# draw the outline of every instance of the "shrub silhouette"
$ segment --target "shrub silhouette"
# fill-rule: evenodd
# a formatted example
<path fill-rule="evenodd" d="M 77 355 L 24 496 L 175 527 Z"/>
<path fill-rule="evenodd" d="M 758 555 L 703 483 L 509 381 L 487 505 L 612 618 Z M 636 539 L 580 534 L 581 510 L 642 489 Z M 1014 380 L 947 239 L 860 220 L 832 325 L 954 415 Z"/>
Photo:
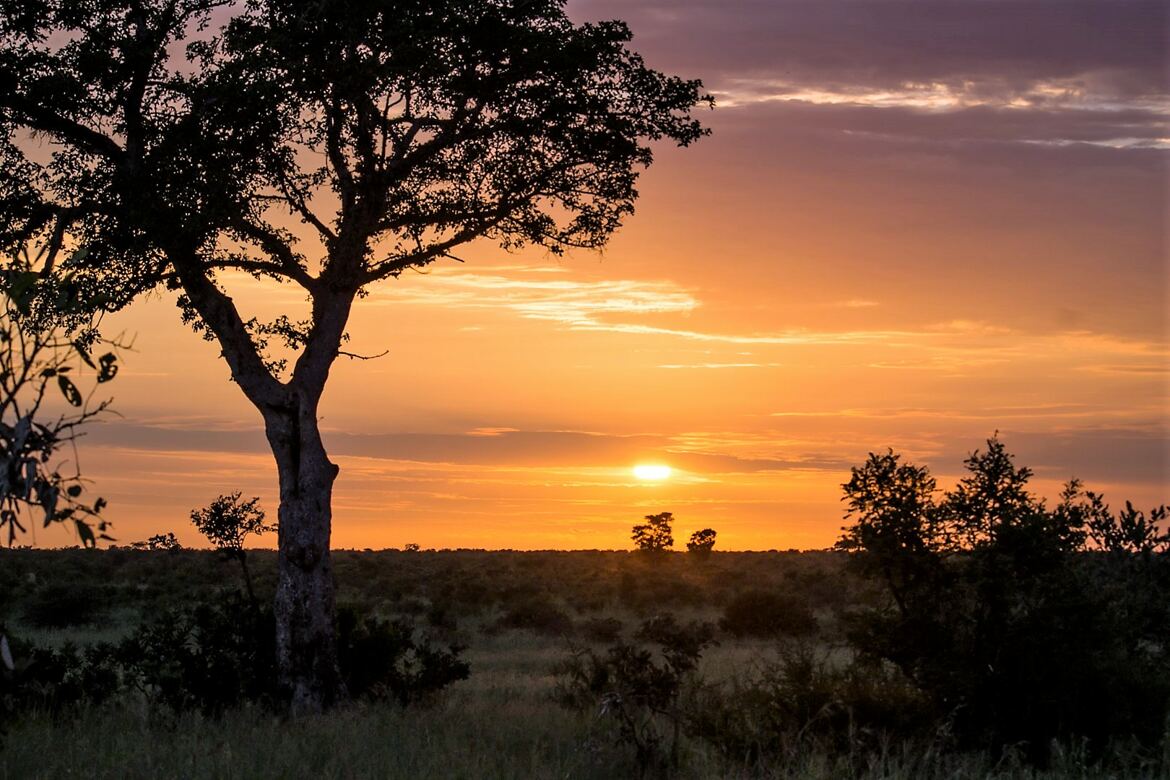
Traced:
<path fill-rule="evenodd" d="M 40 628 L 65 628 L 89 624 L 99 619 L 104 611 L 104 601 L 100 592 L 93 588 L 84 585 L 68 583 L 46 585 L 33 591 L 24 602 L 23 617 L 28 624 Z"/>
<path fill-rule="evenodd" d="M 782 644 L 777 660 L 760 662 L 746 677 L 733 677 L 726 686 L 702 686 L 689 704 L 689 733 L 715 747 L 727 759 L 755 764 L 818 755 L 871 757 L 881 755 L 895 741 L 933 739 L 931 713 L 920 692 L 888 666 L 855 659 L 845 663 L 832 658 L 830 649 L 817 650 L 805 643 Z"/>
<path fill-rule="evenodd" d="M 352 609 L 340 609 L 338 621 L 340 657 L 344 679 L 350 695 L 371 700 L 392 700 L 404 706 L 425 699 L 450 684 L 468 678 L 471 667 L 458 657 L 464 648 L 458 645 L 445 650 L 432 647 L 428 641 L 416 638 L 414 628 L 410 622 L 402 619 L 391 621 L 375 616 L 362 616 Z"/>
<path fill-rule="evenodd" d="M 115 644 L 101 643 L 81 649 L 68 644 L 58 649 L 14 643 L 12 653 L 18 660 L 13 669 L 0 666 L 0 709 L 13 714 L 35 708 L 55 712 L 80 704 L 99 704 L 117 694 L 134 691 L 152 705 L 177 712 L 197 711 L 214 716 L 248 701 L 273 708 L 279 703 L 273 635 L 274 621 L 269 607 L 258 611 L 239 594 L 229 592 L 212 602 L 189 609 L 166 610 L 138 626 L 127 638 Z M 412 704 L 469 675 L 470 666 L 460 658 L 461 647 L 440 648 L 417 636 L 413 626 L 406 620 L 390 621 L 344 609 L 339 611 L 342 669 L 351 698 Z"/>
<path fill-rule="evenodd" d="M 643 622 L 635 636 L 641 644 L 617 643 L 601 654 L 585 648 L 574 648 L 570 657 L 559 666 L 555 697 L 563 706 L 580 711 L 594 711 L 612 725 L 616 742 L 633 748 L 640 777 L 652 772 L 664 776 L 679 763 L 680 740 L 689 714 L 680 701 L 686 686 L 694 682 L 702 653 L 713 641 L 713 627 L 704 623 L 679 624 L 672 615 L 660 615 Z"/>
<path fill-rule="evenodd" d="M 173 532 L 168 532 L 164 534 L 151 535 L 147 540 L 131 543 L 131 549 L 139 550 L 177 552 L 183 549 L 182 546 Z"/>
<path fill-rule="evenodd" d="M 508 629 L 527 629 L 539 634 L 555 636 L 570 634 L 573 629 L 573 619 L 550 598 L 544 595 L 533 595 L 509 606 L 496 623 L 497 627 Z"/>
<path fill-rule="evenodd" d="M 191 519 L 196 528 L 209 540 L 218 551 L 226 557 L 240 562 L 248 595 L 253 603 L 257 602 L 247 561 L 247 553 L 243 546 L 248 537 L 278 530 L 276 524 L 265 524 L 265 514 L 259 506 L 259 496 L 243 502 L 241 491 L 227 495 L 221 495 L 205 508 L 192 510 Z"/>
<path fill-rule="evenodd" d="M 612 617 L 595 617 L 581 622 L 578 627 L 582 636 L 590 641 L 610 643 L 615 642 L 620 636 L 624 628 L 622 621 Z"/>
<path fill-rule="evenodd" d="M 797 600 L 772 591 L 753 589 L 735 595 L 725 607 L 719 628 L 737 637 L 805 636 L 815 632 L 817 625 L 814 615 L 807 605 Z"/>
<path fill-rule="evenodd" d="M 694 554 L 698 557 L 706 557 L 712 552 L 715 545 L 717 532 L 713 529 L 708 528 L 693 532 L 687 544 L 688 552 Z"/>
<path fill-rule="evenodd" d="M 658 514 L 645 516 L 646 523 L 633 526 L 631 537 L 637 550 L 653 554 L 665 552 L 673 546 L 674 542 L 672 531 L 673 514 L 669 512 L 663 512 Z"/>
<path fill-rule="evenodd" d="M 1031 759 L 1043 765 L 1052 739 L 1088 738 L 1098 750 L 1112 738 L 1130 734 L 1149 745 L 1160 739 L 1170 697 L 1166 650 L 1170 643 L 1170 539 L 1156 528 L 1166 510 L 1159 508 L 1148 519 L 1131 508 L 1115 517 L 1101 498 L 1072 481 L 1052 509 L 1027 490 L 1032 471 L 1017 467 L 1001 442 L 994 437 L 965 461 L 968 473 L 953 490 L 939 496 L 927 469 L 903 464 L 896 454 L 871 455 L 844 487 L 851 520 L 837 547 L 851 552 L 851 566 L 881 587 L 884 602 L 850 617 L 850 638 L 865 654 L 891 662 L 930 699 L 940 720 L 948 719 L 961 746 L 1023 745 Z"/>

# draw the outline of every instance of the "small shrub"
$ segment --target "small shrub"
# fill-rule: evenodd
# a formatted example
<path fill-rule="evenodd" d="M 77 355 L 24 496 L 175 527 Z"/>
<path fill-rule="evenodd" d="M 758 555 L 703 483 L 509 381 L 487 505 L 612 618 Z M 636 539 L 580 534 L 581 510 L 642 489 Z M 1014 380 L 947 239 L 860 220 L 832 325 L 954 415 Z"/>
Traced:
<path fill-rule="evenodd" d="M 341 610 L 338 617 L 340 662 L 348 691 L 352 697 L 373 700 L 393 700 L 404 706 L 426 699 L 452 683 L 469 678 L 470 665 L 458 657 L 464 648 L 455 645 L 445 650 L 433 647 L 426 639 L 416 639 L 413 624 L 403 619 L 391 621 L 373 616 L 362 617 L 350 610 Z"/>
<path fill-rule="evenodd" d="M 611 643 L 617 640 L 620 636 L 624 627 L 621 620 L 611 617 L 595 617 L 582 621 L 578 626 L 580 635 L 589 641 Z"/>
<path fill-rule="evenodd" d="M 826 652 L 818 652 L 801 643 L 783 647 L 777 661 L 761 664 L 750 678 L 732 678 L 726 685 L 703 687 L 689 704 L 688 723 L 695 737 L 715 747 L 726 759 L 754 764 L 786 763 L 810 755 L 839 755 L 868 760 L 879 755 L 893 743 L 909 744 L 918 739 L 941 747 L 928 701 L 905 678 L 887 666 L 858 660 L 833 663 Z"/>
<path fill-rule="evenodd" d="M 24 711 L 32 707 L 57 712 L 71 705 L 100 703 L 118 693 L 137 691 L 152 705 L 179 712 L 196 710 L 212 717 L 248 701 L 275 708 L 282 701 L 276 676 L 275 625 L 270 609 L 258 609 L 240 594 L 232 593 L 194 608 L 167 610 L 140 624 L 127 639 L 115 644 L 104 643 L 80 649 L 69 644 L 59 650 L 13 643 L 12 653 L 19 661 L 10 669 L 0 664 L 0 711 Z M 469 665 L 460 659 L 461 647 L 437 648 L 425 639 L 416 638 L 413 626 L 408 620 L 389 621 L 360 615 L 355 609 L 339 609 L 339 657 L 342 674 L 352 697 L 412 704 L 469 675 Z"/>
<path fill-rule="evenodd" d="M 703 650 L 713 642 L 713 627 L 704 623 L 679 624 L 671 615 L 660 615 L 644 622 L 636 633 L 636 639 L 645 644 L 618 643 L 601 654 L 585 648 L 574 648 L 570 657 L 560 665 L 554 698 L 564 707 L 580 711 L 594 711 L 613 727 L 615 743 L 633 748 L 639 772 L 643 776 L 651 771 L 664 775 L 679 763 L 680 739 L 688 714 L 679 704 L 685 688 L 697 682 L 695 673 Z"/>
<path fill-rule="evenodd" d="M 539 634 L 554 636 L 570 634 L 573 629 L 573 622 L 570 616 L 548 597 L 535 596 L 508 607 L 497 623 L 497 627 L 505 629 L 527 629 Z"/>
<path fill-rule="evenodd" d="M 49 584 L 32 592 L 24 603 L 23 618 L 28 624 L 38 628 L 65 628 L 91 624 L 97 621 L 103 615 L 104 607 L 100 592 L 93 588 L 77 584 Z"/>
<path fill-rule="evenodd" d="M 772 591 L 753 589 L 736 594 L 726 606 L 720 624 L 721 629 L 737 637 L 751 637 L 768 638 L 782 635 L 793 636 L 806 636 L 816 631 L 817 625 L 813 612 L 804 603 Z"/>
<path fill-rule="evenodd" d="M 173 532 L 168 532 L 164 534 L 151 535 L 147 540 L 132 543 L 130 547 L 135 550 L 156 551 L 163 551 L 177 553 L 183 549 L 177 538 Z"/>

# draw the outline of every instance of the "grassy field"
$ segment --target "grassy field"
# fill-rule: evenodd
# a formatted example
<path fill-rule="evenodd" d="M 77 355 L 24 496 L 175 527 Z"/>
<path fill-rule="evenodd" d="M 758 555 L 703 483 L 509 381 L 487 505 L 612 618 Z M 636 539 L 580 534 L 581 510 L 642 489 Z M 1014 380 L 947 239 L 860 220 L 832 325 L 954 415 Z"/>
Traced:
<path fill-rule="evenodd" d="M 322 717 L 289 722 L 252 706 L 230 711 L 221 718 L 162 711 L 132 697 L 52 718 L 41 712 L 13 723 L 0 756 L 0 777 L 221 778 L 276 777 L 608 778 L 637 776 L 631 752 L 614 743 L 607 723 L 596 712 L 568 712 L 553 700 L 557 669 L 573 644 L 601 649 L 616 638 L 628 637 L 641 618 L 666 611 L 681 618 L 718 622 L 728 601 L 747 588 L 775 587 L 810 607 L 818 620 L 815 634 L 802 640 L 829 652 L 836 646 L 838 610 L 867 596 L 842 572 L 840 557 L 826 553 L 722 553 L 700 562 L 680 553 L 653 564 L 627 553 L 401 552 L 340 552 L 337 557 L 338 600 L 390 615 L 408 615 L 433 636 L 465 646 L 472 674 L 421 706 L 356 704 Z M 235 587 L 236 566 L 207 552 L 66 551 L 0 550 L 0 615 L 13 635 L 52 645 L 117 639 L 141 618 L 168 606 L 211 597 L 219 587 Z M 1027 770 L 1007 759 L 994 763 L 979 755 L 944 755 L 925 745 L 897 745 L 875 753 L 820 751 L 750 762 L 719 754 L 702 742 L 684 742 L 678 777 L 1099 777 L 1076 751 L 1059 751 L 1046 773 Z M 711 684 L 746 675 L 773 658 L 782 639 L 738 638 L 723 630 L 701 661 L 700 678 Z M 91 614 L 77 625 L 56 628 L 30 623 L 31 606 L 84 591 L 92 592 Z M 253 553 L 262 591 L 273 583 L 273 555 Z M 1139 767 L 1116 776 L 1151 776 Z"/>

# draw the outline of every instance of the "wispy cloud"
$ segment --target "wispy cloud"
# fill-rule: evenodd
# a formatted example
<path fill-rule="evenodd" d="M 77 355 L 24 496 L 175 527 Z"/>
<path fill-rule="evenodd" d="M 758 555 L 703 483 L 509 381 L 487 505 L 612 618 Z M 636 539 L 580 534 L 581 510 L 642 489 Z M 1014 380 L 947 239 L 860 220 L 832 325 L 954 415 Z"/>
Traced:
<path fill-rule="evenodd" d="M 706 362 L 702 363 L 689 363 L 683 364 L 679 363 L 665 364 L 661 364 L 657 367 L 663 369 L 678 370 L 685 369 L 726 369 L 749 368 L 773 368 L 780 367 L 784 364 L 774 362 L 770 363 L 744 362 L 723 363 L 715 362 Z"/>
<path fill-rule="evenodd" d="M 1118 96 L 1095 91 L 1083 79 L 1037 80 L 1020 85 L 1016 80 L 998 79 L 917 82 L 905 81 L 893 87 L 880 88 L 864 85 L 849 85 L 812 87 L 788 80 L 768 78 L 733 78 L 726 81 L 721 92 L 716 95 L 721 106 L 731 108 L 769 102 L 799 102 L 817 105 L 852 105 L 879 108 L 909 108 L 932 112 L 943 112 L 982 107 L 1012 110 L 1057 109 L 1109 112 L 1140 110 L 1170 117 L 1170 98 L 1159 95 Z"/>
<path fill-rule="evenodd" d="M 911 331 L 889 330 L 818 331 L 807 329 L 746 333 L 730 333 L 636 322 L 632 319 L 652 315 L 690 315 L 703 305 L 693 292 L 667 280 L 586 280 L 529 278 L 530 268 L 514 267 L 505 269 L 516 275 L 504 275 L 502 268 L 489 269 L 489 273 L 443 268 L 429 273 L 425 284 L 395 284 L 375 292 L 374 301 L 387 305 L 403 303 L 469 309 L 505 309 L 524 318 L 557 322 L 571 330 L 671 337 L 693 341 L 745 345 L 820 345 L 873 343 L 921 335 Z M 860 309 L 877 304 L 865 300 L 843 301 L 838 305 Z M 965 323 L 940 324 L 939 331 L 949 331 L 969 326 Z"/>

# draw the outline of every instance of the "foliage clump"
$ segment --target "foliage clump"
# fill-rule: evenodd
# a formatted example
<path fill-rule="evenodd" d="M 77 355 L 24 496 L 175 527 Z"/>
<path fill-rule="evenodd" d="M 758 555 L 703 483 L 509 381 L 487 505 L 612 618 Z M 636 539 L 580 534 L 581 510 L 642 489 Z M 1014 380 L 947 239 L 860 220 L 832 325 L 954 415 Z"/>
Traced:
<path fill-rule="evenodd" d="M 688 552 L 700 558 L 704 558 L 710 555 L 714 548 L 716 541 L 717 532 L 714 529 L 706 528 L 693 532 L 687 544 L 687 548 Z"/>
<path fill-rule="evenodd" d="M 131 543 L 130 547 L 135 550 L 152 551 L 178 552 L 183 549 L 181 544 L 173 532 L 165 532 L 167 533 L 152 535 L 146 540 Z"/>
<path fill-rule="evenodd" d="M 244 501 L 240 491 L 227 495 L 221 495 L 205 508 L 192 510 L 191 519 L 196 528 L 209 540 L 218 551 L 226 557 L 240 562 L 248 594 L 255 602 L 255 596 L 244 543 L 247 537 L 277 531 L 276 524 L 265 524 L 265 512 L 259 506 L 259 496 Z"/>
<path fill-rule="evenodd" d="M 92 624 L 100 618 L 105 608 L 103 594 L 94 587 L 77 583 L 62 582 L 48 584 L 32 590 L 23 602 L 23 618 L 26 623 L 36 628 L 58 629 Z"/>
<path fill-rule="evenodd" d="M 727 604 L 719 624 L 721 629 L 737 637 L 753 637 L 764 638 L 780 636 L 807 636 L 816 631 L 817 623 L 812 610 L 804 603 L 796 599 L 774 591 L 759 589 L 750 589 L 736 594 Z"/>
<path fill-rule="evenodd" d="M 679 765 L 680 740 L 689 713 L 680 700 L 684 692 L 695 679 L 703 651 L 713 643 L 714 627 L 695 621 L 682 625 L 670 614 L 662 614 L 643 622 L 635 635 L 635 642 L 619 642 L 602 653 L 586 648 L 576 648 L 557 670 L 559 675 L 555 697 L 563 706 L 582 711 L 594 711 L 612 727 L 612 737 L 616 743 L 633 749 L 640 776 L 652 771 L 661 774 Z"/>
<path fill-rule="evenodd" d="M 212 716 L 246 703 L 278 709 L 281 702 L 275 664 L 274 619 L 270 608 L 260 609 L 237 593 L 226 593 L 214 601 L 191 608 L 165 610 L 138 625 L 126 639 L 113 643 L 99 643 L 82 648 L 69 644 L 57 649 L 13 642 L 14 667 L 1 672 L 0 704 L 20 713 L 35 708 L 57 712 L 82 704 L 99 704 L 119 694 L 136 693 L 153 706 L 178 713 L 196 711 Z M 371 701 L 392 701 L 404 705 L 421 701 L 471 673 L 458 645 L 444 649 L 419 636 L 407 620 L 390 621 L 344 609 L 339 613 L 342 671 L 350 698 Z"/>
<path fill-rule="evenodd" d="M 1099 749 L 1112 738 L 1128 734 L 1149 745 L 1162 737 L 1170 694 L 1170 537 L 1162 527 L 1167 511 L 1159 506 L 1148 517 L 1130 506 L 1115 516 L 1100 497 L 1072 480 L 1053 507 L 1028 490 L 1032 470 L 1017 466 L 997 437 L 965 460 L 968 475 L 940 496 L 927 468 L 904 464 L 895 453 L 872 454 L 843 487 L 851 520 L 837 547 L 850 552 L 852 568 L 878 586 L 882 602 L 849 615 L 849 640 L 863 655 L 892 664 L 930 700 L 939 719 L 948 719 L 958 744 L 965 747 L 1025 745 L 1034 761 L 1045 762 L 1052 739 L 1085 738 Z"/>
<path fill-rule="evenodd" d="M 93 348 L 103 343 L 78 306 L 71 276 L 36 267 L 37 260 L 23 244 L 0 265 L 0 527 L 9 546 L 30 529 L 30 512 L 43 515 L 42 528 L 61 523 L 75 530 L 82 546 L 93 547 L 100 541 L 111 541 L 110 522 L 101 515 L 106 505 L 105 498 L 83 499 L 86 483 L 77 465 L 76 441 L 86 426 L 109 411 L 110 400 L 94 400 L 94 394 L 118 373 L 117 355 L 112 351 L 93 358 Z M 49 413 L 44 406 L 51 394 L 59 393 L 65 402 L 64 411 Z M 63 450 L 72 452 L 71 460 L 59 460 Z"/>

